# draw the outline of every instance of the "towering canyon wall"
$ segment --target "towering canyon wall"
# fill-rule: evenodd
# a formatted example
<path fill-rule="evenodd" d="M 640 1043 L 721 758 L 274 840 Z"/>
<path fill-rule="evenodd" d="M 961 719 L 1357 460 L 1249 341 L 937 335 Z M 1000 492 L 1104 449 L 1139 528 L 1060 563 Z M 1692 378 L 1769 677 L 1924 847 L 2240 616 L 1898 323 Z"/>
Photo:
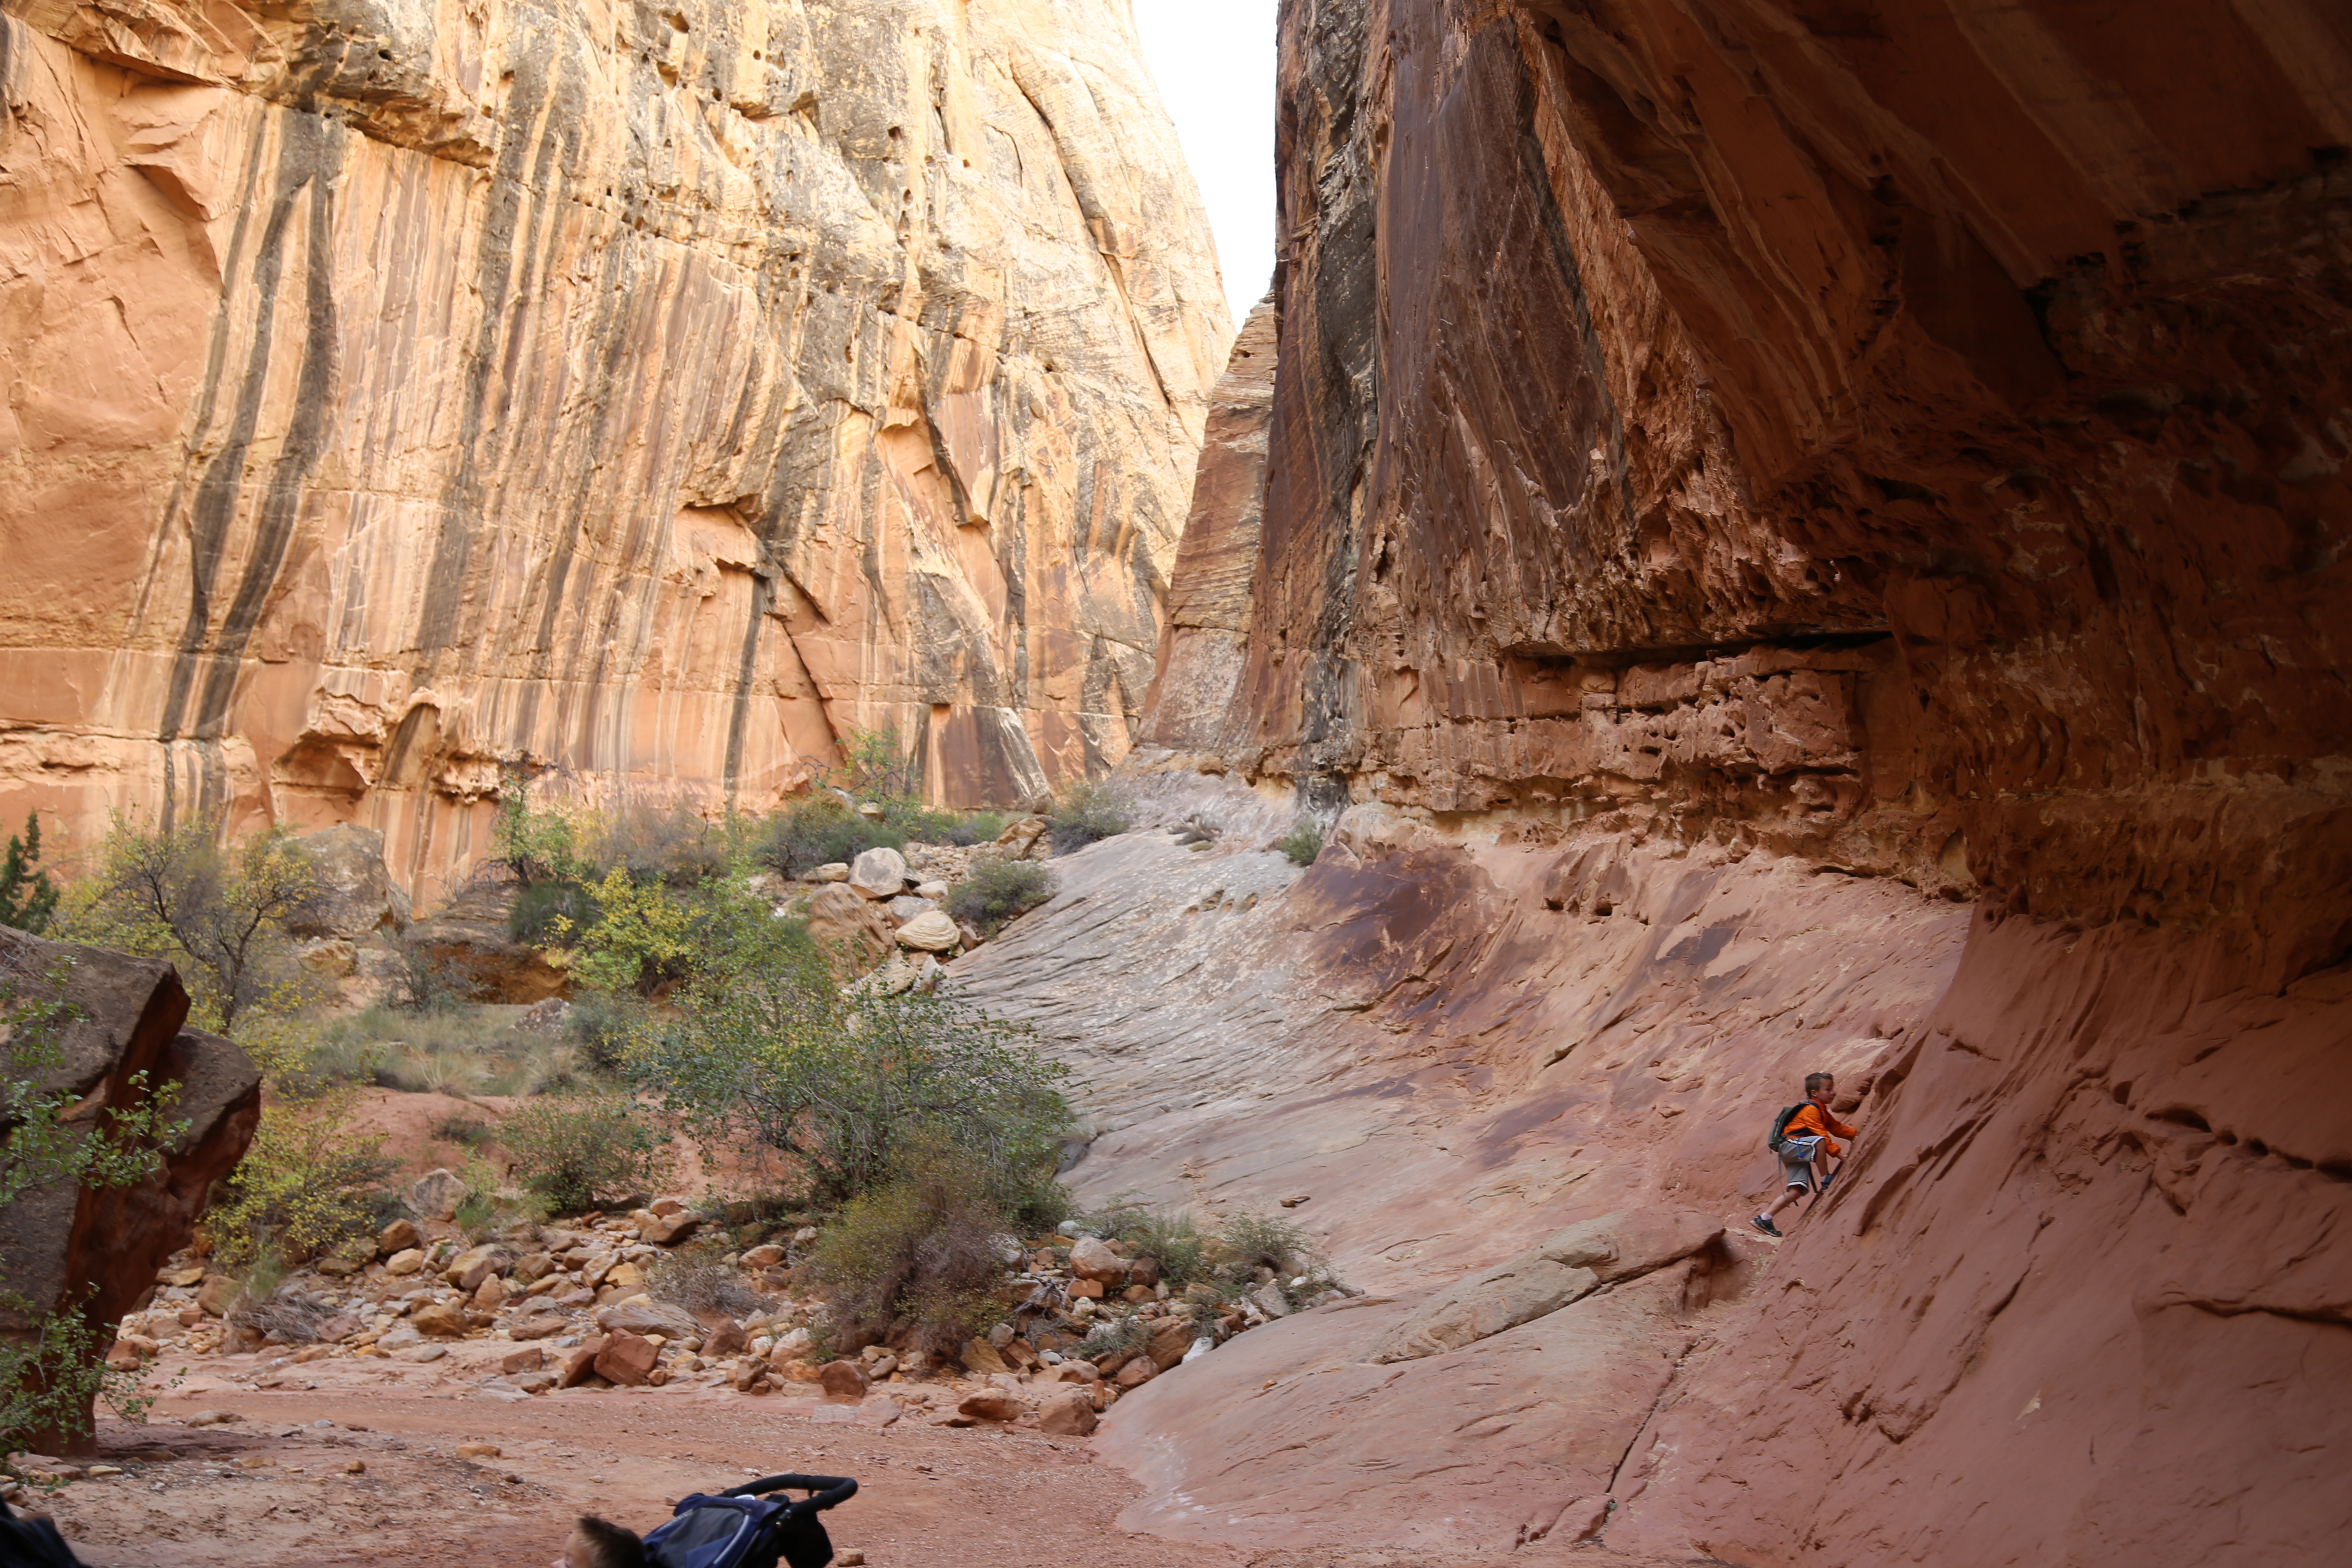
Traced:
<path fill-rule="evenodd" d="M 1318 1310 L 1121 1402 L 1106 1442 L 1152 1489 L 1129 1521 L 1187 1534 L 1460 1549 L 1591 1538 L 1669 1562 L 2326 1563 L 2352 1521 L 2337 1486 L 2352 1428 L 2320 1392 L 2352 1374 L 2352 22 L 2320 0 L 2121 7 L 1916 0 L 1292 0 L 1281 20 L 1281 252 L 1270 332 L 1220 391 L 1146 741 L 1168 798 L 1228 826 L 1218 851 L 1139 858 L 1137 909 L 1079 868 L 1017 947 L 962 962 L 976 985 L 1036 1014 L 1103 1118 L 1092 1184 L 1261 1209 L 1284 1197 L 1389 1304 Z M 1570 1306 L 1403 1370 L 1365 1363 L 1418 1293 L 1512 1257 L 1559 1226 L 1622 1211 L 1709 1215 L 1727 1235 L 1634 1293 Z M 1812 1066 L 1835 1069 L 1864 1130 L 1855 1158 L 1775 1251 L 1745 1226 L 1777 1179 L 1763 1131 Z M 1260 848 L 1297 810 L 1336 828 L 1303 876 Z M 1263 470 L 1217 502 L 1209 463 Z M 1116 1001 L 1129 970 L 1154 1009 Z"/>
<path fill-rule="evenodd" d="M 819 0 L 258 5 L 5 0 L 0 58 L 0 817 L 37 805 L 86 832 L 119 806 L 381 827 L 404 880 L 442 875 L 474 852 L 502 769 L 561 770 L 615 786 L 761 805 L 804 781 L 847 726 L 894 723 L 919 746 L 934 799 L 1003 803 L 1118 759 L 1140 710 L 1206 403 L 1232 335 L 1201 206 L 1121 5 L 1097 0 L 835 5 Z"/>

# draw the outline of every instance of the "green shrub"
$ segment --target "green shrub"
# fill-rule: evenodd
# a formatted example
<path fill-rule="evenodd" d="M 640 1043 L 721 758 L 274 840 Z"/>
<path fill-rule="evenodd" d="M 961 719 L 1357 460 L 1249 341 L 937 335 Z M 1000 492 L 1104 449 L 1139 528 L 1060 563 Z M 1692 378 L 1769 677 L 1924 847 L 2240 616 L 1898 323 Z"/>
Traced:
<path fill-rule="evenodd" d="M 258 1003 L 282 1013 L 300 1005 L 306 980 L 294 960 L 289 930 L 315 911 L 324 889 L 308 852 L 283 828 L 273 827 L 229 848 L 218 844 L 218 822 L 204 817 L 173 829 L 146 827 L 118 816 L 100 850 L 98 866 L 69 901 L 66 931 L 71 939 L 175 962 L 192 995 L 192 1021 L 234 1036 L 239 1015 Z"/>
<path fill-rule="evenodd" d="M 971 815 L 954 825 L 947 833 L 945 842 L 959 847 L 971 847 L 993 842 L 1004 833 L 1007 825 L 1003 816 L 999 813 L 984 811 Z"/>
<path fill-rule="evenodd" d="M 866 849 L 879 847 L 901 850 L 908 840 L 902 829 L 865 817 L 831 795 L 818 795 L 800 800 L 772 816 L 756 837 L 755 858 L 787 878 L 803 878 L 820 865 L 851 862 Z"/>
<path fill-rule="evenodd" d="M 509 910 L 508 926 L 510 938 L 534 947 L 555 946 L 573 933 L 592 927 L 603 919 L 601 908 L 585 887 L 571 881 L 541 881 L 523 888 Z"/>
<path fill-rule="evenodd" d="M 986 935 L 993 936 L 1006 922 L 1053 897 L 1053 875 L 1042 862 L 984 858 L 975 859 L 966 879 L 950 889 L 944 900 L 945 910 L 955 920 L 973 926 Z"/>
<path fill-rule="evenodd" d="M 1105 838 L 1127 832 L 1130 825 L 1131 804 L 1125 789 L 1108 781 L 1079 781 L 1064 789 L 1048 816 L 1048 831 L 1055 853 L 1067 853 Z"/>
<path fill-rule="evenodd" d="M 374 1229 L 374 1192 L 398 1167 L 383 1153 L 381 1135 L 361 1135 L 351 1129 L 356 1092 L 347 1088 L 310 1096 L 284 1092 L 285 1079 L 264 1065 L 268 1093 L 255 1138 L 202 1224 L 216 1258 L 232 1268 L 269 1255 L 295 1261 L 332 1252 Z"/>
<path fill-rule="evenodd" d="M 1097 1321 L 1072 1352 L 1080 1359 L 1092 1360 L 1115 1353 L 1130 1354 L 1140 1351 L 1150 1339 L 1150 1331 L 1142 1321 L 1130 1313 Z"/>
<path fill-rule="evenodd" d="M 46 931 L 55 914 L 59 891 L 45 870 L 37 869 L 41 857 L 41 839 L 37 812 L 28 814 L 23 838 L 11 835 L 0 858 L 0 925 L 37 934 Z"/>
<path fill-rule="evenodd" d="M 538 1099 L 506 1117 L 499 1136 L 514 1158 L 510 1172 L 559 1213 L 593 1209 L 603 1200 L 658 1187 L 671 1168 L 669 1139 L 635 1102 L 621 1097 L 565 1096 Z"/>
<path fill-rule="evenodd" d="M 1216 1231 L 1213 1249 L 1218 1262 L 1238 1271 L 1251 1271 L 1264 1266 L 1286 1283 L 1289 1279 L 1303 1275 L 1312 1278 L 1323 1275 L 1328 1267 L 1318 1248 L 1302 1229 L 1283 1220 L 1244 1214 L 1227 1219 Z"/>
<path fill-rule="evenodd" d="M 1171 1289 L 1195 1284 L 1213 1284 L 1230 1296 L 1253 1283 L 1258 1268 L 1270 1268 L 1286 1288 L 1290 1279 L 1306 1275 L 1318 1289 L 1333 1283 L 1327 1259 L 1304 1230 L 1285 1221 L 1244 1214 L 1205 1229 L 1190 1212 L 1155 1210 L 1123 1194 L 1100 1211 L 1082 1217 L 1087 1231 L 1123 1243 L 1134 1255 L 1154 1257 Z"/>
<path fill-rule="evenodd" d="M 649 1294 L 698 1314 L 719 1313 L 741 1318 L 768 1309 L 769 1300 L 744 1282 L 741 1273 L 726 1260 L 726 1247 L 717 1242 L 699 1242 L 670 1252 L 656 1259 L 647 1276 L 646 1288 Z"/>
<path fill-rule="evenodd" d="M 845 731 L 837 742 L 845 760 L 845 785 L 851 794 L 877 801 L 911 800 L 920 794 L 920 782 L 913 752 L 904 746 L 895 722 L 871 730 L 853 726 Z"/>
<path fill-rule="evenodd" d="M 625 801 L 619 807 L 590 816 L 583 838 L 584 881 L 599 881 L 618 868 L 637 883 L 659 881 L 682 889 L 725 873 L 730 858 L 730 824 L 709 822 L 680 801 L 661 806 Z"/>
<path fill-rule="evenodd" d="M 632 1050 L 630 1067 L 668 1106 L 710 1136 L 747 1136 L 787 1157 L 817 1197 L 845 1202 L 889 1179 L 904 1149 L 935 1139 L 967 1150 L 1004 1185 L 1049 1182 L 1070 1113 L 1056 1087 L 1066 1069 L 1033 1049 L 1027 1027 L 990 1018 L 946 994 L 844 996 L 834 985 L 806 932 L 765 917 L 728 926 L 706 955 L 709 966 L 679 994 L 677 1012 L 642 1038 Z"/>
<path fill-rule="evenodd" d="M 652 1007 L 632 992 L 584 991 L 573 998 L 565 1020 L 566 1033 L 592 1068 L 609 1072 L 621 1067 L 630 1039 L 646 1027 L 654 1016 Z"/>
<path fill-rule="evenodd" d="M 1304 867 L 1312 865 L 1319 856 L 1324 843 L 1324 836 L 1321 828 L 1309 820 L 1302 823 L 1290 833 L 1276 841 L 1274 847 L 1297 865 Z"/>
<path fill-rule="evenodd" d="M 431 1131 L 436 1138 L 468 1148 L 478 1148 L 495 1141 L 498 1131 L 483 1120 L 459 1112 L 444 1117 L 432 1126 Z"/>
<path fill-rule="evenodd" d="M 940 1351 L 960 1344 L 996 1315 L 1007 1261 L 998 1252 L 1009 1216 L 991 1196 L 991 1173 L 982 1161 L 936 1142 L 911 1153 L 893 1178 L 857 1196 L 824 1229 L 803 1277 L 833 1304 L 835 1349 L 845 1352 L 856 1342 L 878 1336 L 901 1319 L 912 1321 L 925 1351 Z"/>
<path fill-rule="evenodd" d="M 471 962 L 435 951 L 431 943 L 409 935 L 393 940 L 396 964 L 387 980 L 382 999 L 383 1005 L 413 1013 L 448 1012 L 473 1001 L 482 990 Z"/>

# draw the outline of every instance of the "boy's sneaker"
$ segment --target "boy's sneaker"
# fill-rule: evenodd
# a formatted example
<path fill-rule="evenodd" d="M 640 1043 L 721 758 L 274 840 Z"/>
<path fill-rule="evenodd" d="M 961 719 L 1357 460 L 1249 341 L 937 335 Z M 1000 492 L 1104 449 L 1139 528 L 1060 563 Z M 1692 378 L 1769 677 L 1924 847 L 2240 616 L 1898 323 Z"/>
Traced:
<path fill-rule="evenodd" d="M 1766 1235 L 1776 1237 L 1780 1237 L 1784 1235 L 1767 1215 L 1759 1214 L 1751 1217 L 1750 1224 L 1757 1229 Z"/>

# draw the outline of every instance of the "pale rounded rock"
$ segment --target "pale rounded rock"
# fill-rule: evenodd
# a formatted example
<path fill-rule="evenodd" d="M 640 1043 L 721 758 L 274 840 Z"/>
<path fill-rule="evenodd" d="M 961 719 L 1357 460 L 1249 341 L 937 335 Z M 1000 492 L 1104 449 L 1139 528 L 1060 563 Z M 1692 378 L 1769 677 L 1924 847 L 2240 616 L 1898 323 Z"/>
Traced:
<path fill-rule="evenodd" d="M 908 921 L 896 932 L 897 941 L 902 946 L 919 951 L 936 952 L 951 950 L 961 942 L 961 934 L 953 921 L 941 911 L 931 910 Z"/>
<path fill-rule="evenodd" d="M 904 891 L 907 876 L 906 861 L 898 851 L 885 847 L 876 847 L 860 853 L 852 865 L 847 879 L 848 885 L 862 896 L 877 900 L 896 898 Z"/>

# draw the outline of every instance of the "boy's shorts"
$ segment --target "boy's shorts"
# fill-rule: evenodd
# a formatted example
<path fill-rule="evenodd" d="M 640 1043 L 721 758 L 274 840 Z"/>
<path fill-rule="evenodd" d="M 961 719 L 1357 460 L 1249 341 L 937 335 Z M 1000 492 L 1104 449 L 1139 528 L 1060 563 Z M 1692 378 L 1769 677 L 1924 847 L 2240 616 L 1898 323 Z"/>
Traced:
<path fill-rule="evenodd" d="M 1784 1183 L 1787 1187 L 1801 1190 L 1810 1194 L 1813 1191 L 1814 1184 L 1811 1167 L 1810 1162 L 1791 1162 L 1783 1160 L 1782 1164 Z"/>

